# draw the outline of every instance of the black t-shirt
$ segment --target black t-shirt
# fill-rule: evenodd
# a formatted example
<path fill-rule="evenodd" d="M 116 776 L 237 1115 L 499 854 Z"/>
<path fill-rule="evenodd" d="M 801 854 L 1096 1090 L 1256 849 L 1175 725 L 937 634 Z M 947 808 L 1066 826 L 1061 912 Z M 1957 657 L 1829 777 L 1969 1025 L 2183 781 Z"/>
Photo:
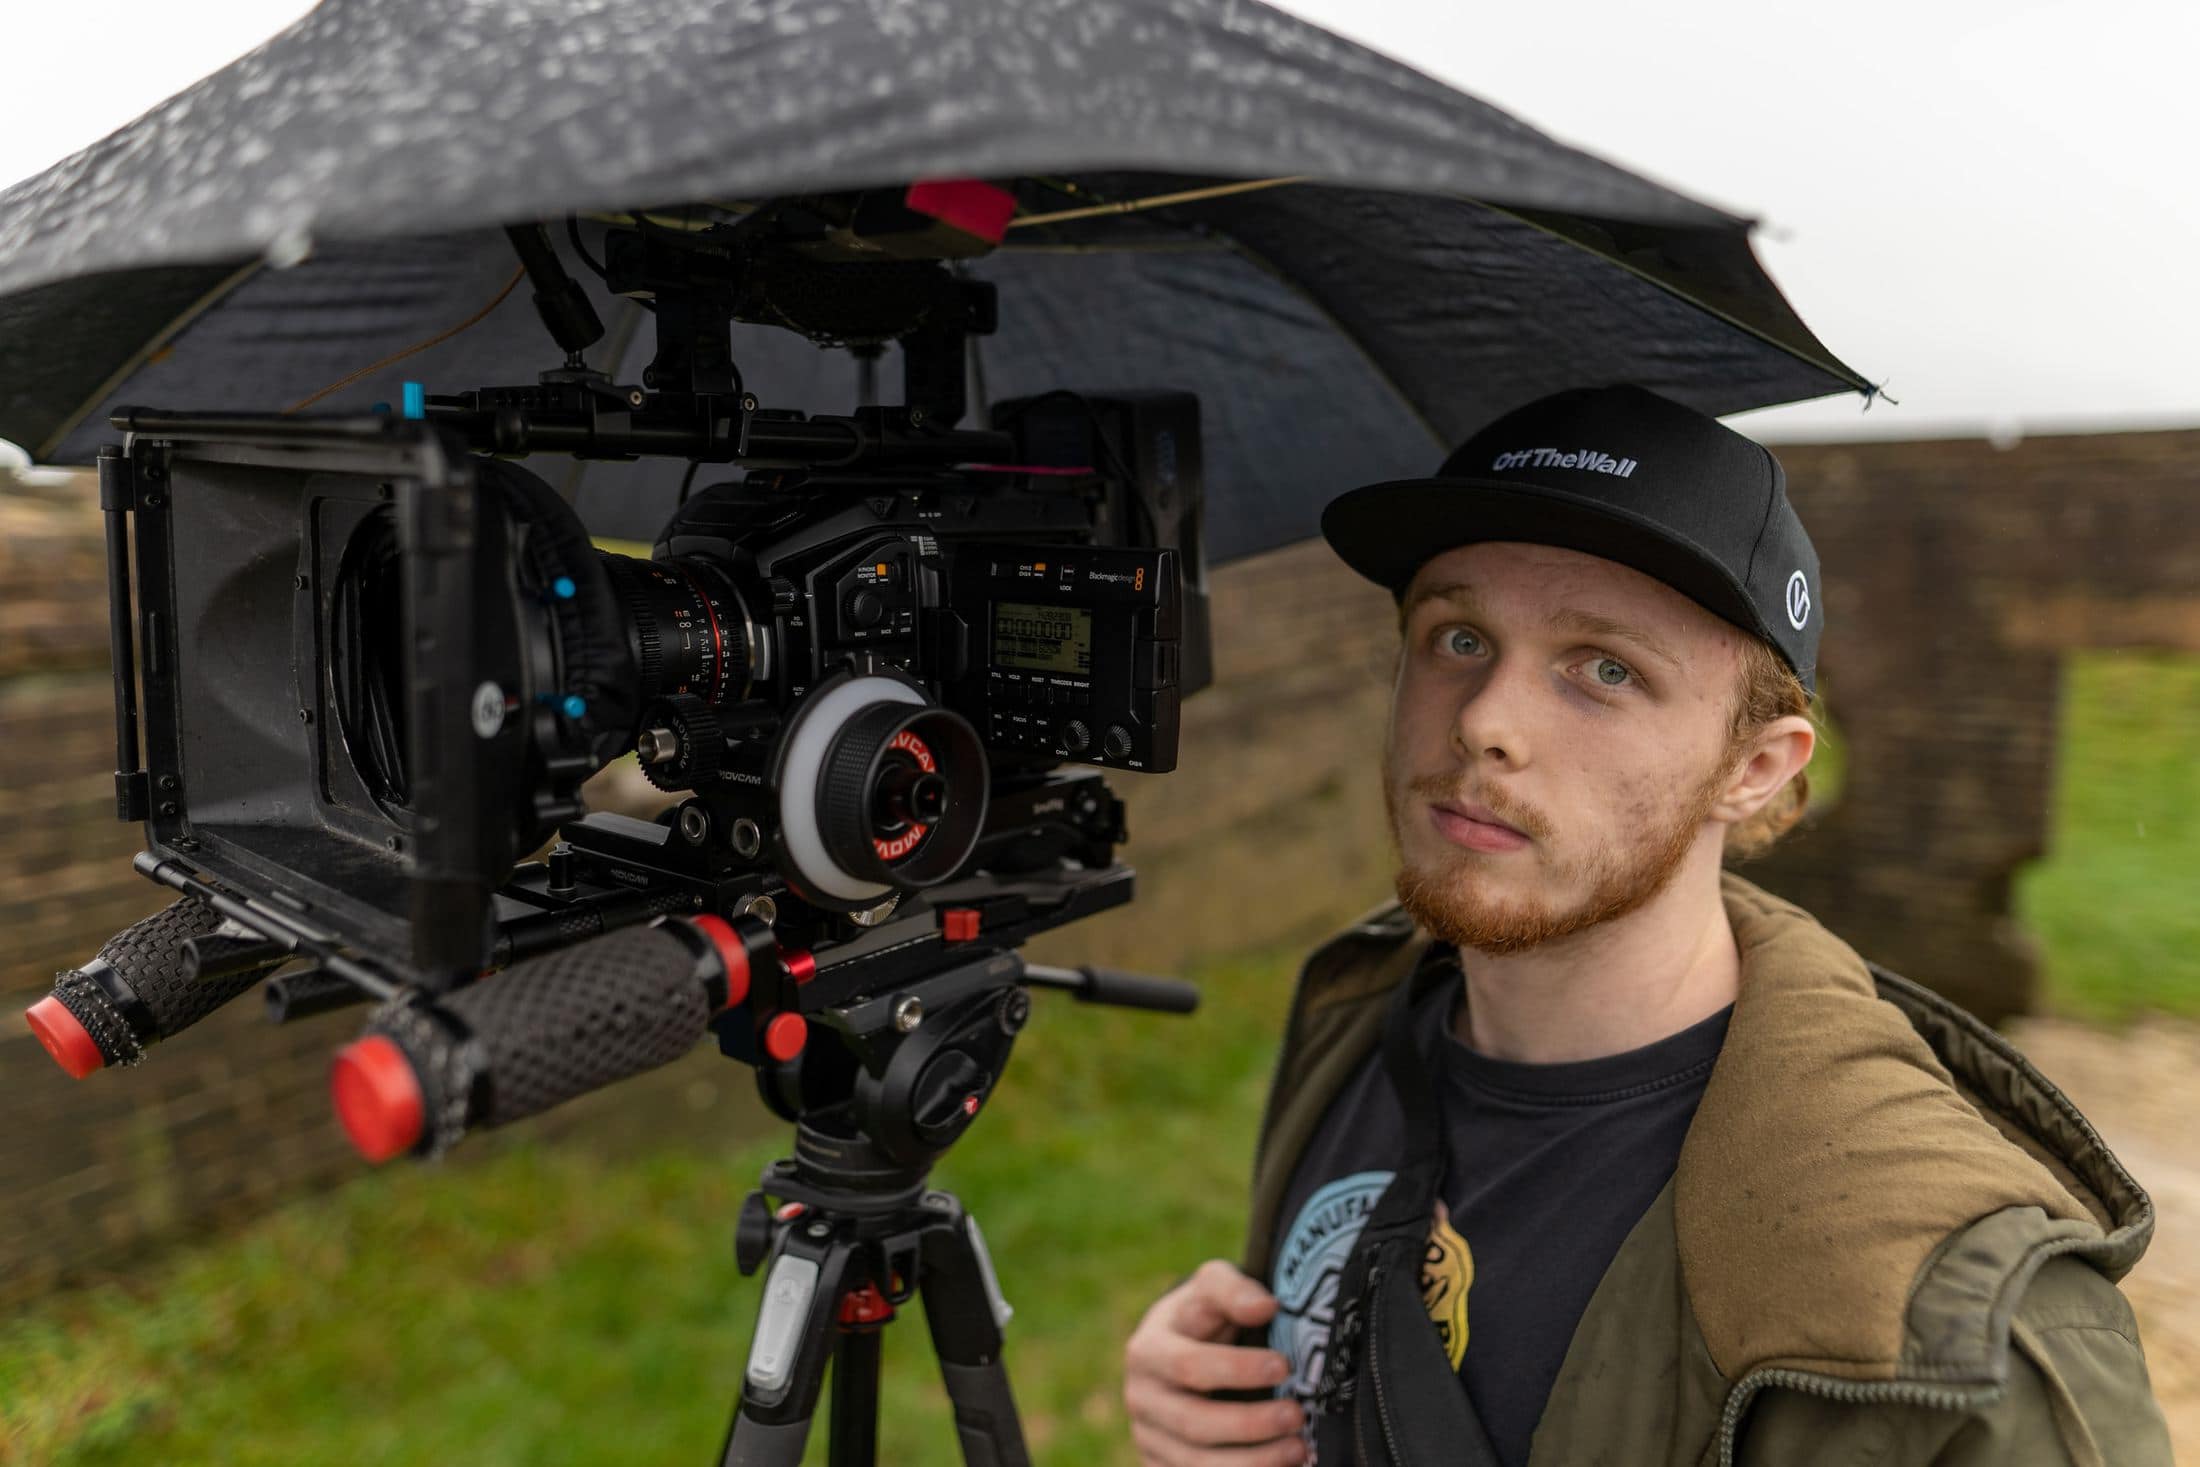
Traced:
<path fill-rule="evenodd" d="M 1582 1312 L 1625 1237 L 1667 1182 L 1724 1037 L 1731 1008 L 1651 1045 L 1626 1053 L 1573 1063 L 1531 1064 L 1492 1059 L 1462 1044 L 1450 1031 L 1461 988 L 1440 984 L 1417 1021 L 1443 1028 L 1435 1069 L 1448 1142 L 1443 1197 L 1449 1220 L 1435 1224 L 1424 1298 L 1501 1463 L 1520 1467 Z M 1378 1049 L 1343 1088 L 1313 1137 L 1287 1188 L 1270 1286 L 1280 1302 L 1269 1340 L 1293 1365 L 1284 1389 L 1309 1402 L 1322 1374 L 1339 1276 L 1362 1224 L 1400 1161 L 1402 1114 Z"/>

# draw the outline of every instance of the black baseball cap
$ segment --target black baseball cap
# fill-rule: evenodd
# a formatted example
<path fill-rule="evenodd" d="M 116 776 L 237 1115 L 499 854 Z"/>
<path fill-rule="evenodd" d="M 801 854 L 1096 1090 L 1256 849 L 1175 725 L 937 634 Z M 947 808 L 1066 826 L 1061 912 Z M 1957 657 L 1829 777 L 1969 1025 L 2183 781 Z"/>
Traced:
<path fill-rule="evenodd" d="M 1812 690 L 1823 619 L 1817 554 L 1787 498 L 1782 467 L 1766 448 L 1711 418 L 1636 385 L 1562 391 L 1507 413 L 1464 441 L 1430 478 L 1383 482 L 1348 491 L 1326 506 L 1322 533 L 1347 565 L 1401 597 L 1419 567 L 1440 552 L 1473 542 L 1516 541 L 1571 548 L 1632 567 L 1680 591 L 1716 615 L 1771 644 Z"/>

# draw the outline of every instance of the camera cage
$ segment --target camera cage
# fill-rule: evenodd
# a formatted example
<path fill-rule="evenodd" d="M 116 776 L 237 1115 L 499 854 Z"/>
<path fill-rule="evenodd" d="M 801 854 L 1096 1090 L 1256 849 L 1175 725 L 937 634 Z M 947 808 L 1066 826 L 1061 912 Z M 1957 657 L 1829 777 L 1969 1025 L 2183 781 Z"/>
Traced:
<path fill-rule="evenodd" d="M 544 943 L 539 931 L 567 905 L 514 863 L 568 821 L 568 860 L 633 886 L 616 820 L 584 815 L 577 789 L 609 744 L 630 745 L 633 709 L 617 706 L 618 669 L 588 678 L 578 719 L 530 659 L 531 646 L 584 647 L 574 610 L 545 589 L 568 571 L 580 601 L 606 593 L 582 573 L 587 535 L 553 494 L 512 510 L 520 479 L 489 454 L 664 455 L 750 466 L 749 496 L 711 496 L 738 521 L 745 498 L 766 514 L 879 486 L 952 484 L 958 464 L 1004 465 L 1024 446 L 1107 464 L 1106 531 L 1170 550 L 1184 578 L 1181 687 L 1204 685 L 1207 662 L 1197 443 L 1166 438 L 1158 467 L 1123 462 L 1154 451 L 1134 435 L 1119 443 L 1123 413 L 1168 394 L 1113 394 L 1098 404 L 1061 391 L 1001 406 L 1020 431 L 961 429 L 964 340 L 993 328 L 992 286 L 949 274 L 954 232 L 869 194 L 777 201 L 699 239 L 646 225 L 606 236 L 607 283 L 650 300 L 659 335 L 645 390 L 615 387 L 579 359 L 602 330 L 538 225 L 508 230 L 567 363 L 528 388 L 483 389 L 425 401 L 423 415 L 290 416 L 121 409 L 112 420 L 127 438 L 100 453 L 102 507 L 108 512 L 117 710 L 117 814 L 147 825 L 142 869 L 178 888 L 237 902 L 232 919 L 370 996 L 449 989 Z M 394 534 L 406 567 L 397 683 L 405 687 L 403 798 L 378 800 L 349 707 L 374 677 L 334 655 L 344 608 L 329 597 L 363 523 L 378 515 Z M 770 411 L 748 392 L 722 347 L 732 320 L 763 321 L 844 345 L 900 340 L 907 401 L 828 418 Z M 1032 773 L 1005 788 L 1039 797 L 1001 800 L 978 844 L 994 855 L 1046 825 L 1054 852 L 1077 847 L 1108 870 L 1121 804 L 1081 793 L 1090 776 Z M 656 872 L 649 915 L 786 897 L 770 878 Z M 223 664 L 242 622 L 265 618 L 293 626 L 289 671 Z M 860 221 L 902 243 L 887 263 L 819 246 Z M 820 311 L 817 282 L 840 270 L 865 279 L 858 310 Z M 733 532 L 704 513 L 668 524 L 659 554 Z M 129 526 L 135 525 L 143 659 L 133 655 Z M 194 578 L 199 568 L 236 560 L 240 534 L 251 548 L 217 585 Z M 143 679 L 145 738 L 138 752 L 137 680 Z M 1048 533 L 1093 529 L 1089 510 Z M 268 779 L 283 764 L 321 777 Z M 1100 812 L 1063 829 L 1067 809 Z"/>

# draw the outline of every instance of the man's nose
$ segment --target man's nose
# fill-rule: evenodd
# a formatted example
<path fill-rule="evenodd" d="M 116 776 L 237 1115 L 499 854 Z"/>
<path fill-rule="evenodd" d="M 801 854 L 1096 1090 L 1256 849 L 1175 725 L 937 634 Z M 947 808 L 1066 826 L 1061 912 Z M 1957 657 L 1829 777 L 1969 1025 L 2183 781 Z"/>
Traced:
<path fill-rule="evenodd" d="M 1530 669 L 1501 656 L 1478 678 L 1466 685 L 1453 725 L 1452 740 L 1456 749 L 1471 761 L 1486 760 L 1506 770 L 1524 768 L 1531 758 L 1530 724 L 1534 693 Z"/>

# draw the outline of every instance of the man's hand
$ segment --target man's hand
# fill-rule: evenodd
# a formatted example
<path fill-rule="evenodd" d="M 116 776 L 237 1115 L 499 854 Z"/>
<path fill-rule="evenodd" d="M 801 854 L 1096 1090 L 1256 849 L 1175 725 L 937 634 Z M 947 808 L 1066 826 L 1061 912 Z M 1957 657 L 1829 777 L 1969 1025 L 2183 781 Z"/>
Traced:
<path fill-rule="evenodd" d="M 1271 1389 L 1287 1379 L 1288 1363 L 1277 1351 L 1226 1344 L 1240 1328 L 1266 1324 L 1275 1314 L 1277 1302 L 1262 1285 L 1227 1263 L 1213 1259 L 1149 1309 L 1126 1344 L 1124 1398 L 1141 1460 L 1150 1467 L 1289 1467 L 1306 1459 L 1300 1432 L 1305 1415 L 1293 1400 L 1228 1401 L 1209 1399 L 1208 1392 Z"/>

